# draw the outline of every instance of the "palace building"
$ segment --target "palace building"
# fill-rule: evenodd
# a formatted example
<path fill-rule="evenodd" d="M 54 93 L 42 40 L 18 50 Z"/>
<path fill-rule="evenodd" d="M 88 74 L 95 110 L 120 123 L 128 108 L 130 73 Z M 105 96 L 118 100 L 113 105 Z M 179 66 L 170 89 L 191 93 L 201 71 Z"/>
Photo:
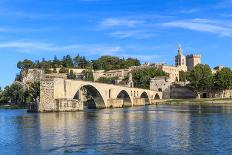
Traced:
<path fill-rule="evenodd" d="M 197 54 L 190 54 L 192 55 L 187 55 L 186 58 L 186 62 L 188 70 L 189 71 L 191 71 L 196 65 L 201 64 L 201 55 Z"/>

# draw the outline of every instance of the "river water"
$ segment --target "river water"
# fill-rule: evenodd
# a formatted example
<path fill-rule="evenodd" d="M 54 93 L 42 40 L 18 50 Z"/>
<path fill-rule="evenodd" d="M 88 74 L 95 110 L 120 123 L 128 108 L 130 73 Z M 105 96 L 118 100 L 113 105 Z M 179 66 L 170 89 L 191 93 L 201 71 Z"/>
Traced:
<path fill-rule="evenodd" d="M 158 106 L 150 106 L 121 109 L 87 110 L 85 112 L 47 113 L 38 114 L 36 113 L 28 113 L 24 110 L 0 110 L 0 155 L 15 154 L 25 155 L 48 154 L 78 154 L 83 155 L 88 154 L 92 155 L 97 154 L 134 154 L 184 154 L 225 154 L 232 153 L 232 106 L 175 106 L 162 105 Z"/>

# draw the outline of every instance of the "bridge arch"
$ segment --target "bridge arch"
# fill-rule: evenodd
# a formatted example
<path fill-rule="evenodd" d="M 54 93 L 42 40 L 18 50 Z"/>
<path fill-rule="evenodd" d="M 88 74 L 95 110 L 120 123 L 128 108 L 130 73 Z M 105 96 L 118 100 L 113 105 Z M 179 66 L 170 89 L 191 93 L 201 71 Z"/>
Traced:
<path fill-rule="evenodd" d="M 145 104 L 150 104 L 150 100 L 148 95 L 147 92 L 143 91 L 145 92 L 142 92 L 141 96 L 140 94 L 140 98 L 145 99 Z"/>
<path fill-rule="evenodd" d="M 123 107 L 128 107 L 133 105 L 132 102 L 131 98 L 128 92 L 124 90 L 122 90 L 118 93 L 117 98 L 118 99 L 122 99 L 123 101 Z"/>
<path fill-rule="evenodd" d="M 154 98 L 155 99 L 161 99 L 160 95 L 157 93 L 156 94 Z"/>
<path fill-rule="evenodd" d="M 87 85 L 82 85 L 76 92 L 76 93 L 73 98 L 74 99 L 79 99 L 84 100 L 84 106 L 86 106 L 91 109 L 99 109 L 106 108 L 106 104 L 105 99 L 101 92 L 100 92 L 98 88 L 90 84 L 85 84 Z"/>

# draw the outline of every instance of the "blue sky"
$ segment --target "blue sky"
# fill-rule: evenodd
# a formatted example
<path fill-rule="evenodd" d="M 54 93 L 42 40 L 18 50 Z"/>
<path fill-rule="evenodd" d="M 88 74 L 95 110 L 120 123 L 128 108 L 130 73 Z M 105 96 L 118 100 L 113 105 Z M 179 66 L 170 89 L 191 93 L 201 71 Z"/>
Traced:
<path fill-rule="evenodd" d="M 113 55 L 123 57 L 137 57 L 143 62 L 165 62 L 171 65 L 174 63 L 174 56 L 177 51 L 177 44 L 182 44 L 183 49 L 186 54 L 193 53 L 200 53 L 203 57 L 203 63 L 207 63 L 212 66 L 221 65 L 232 67 L 231 59 L 232 55 L 232 0 L 129 0 L 0 0 L 0 7 L 0 86 L 3 87 L 12 82 L 19 71 L 16 66 L 17 61 L 27 59 L 37 60 L 42 58 L 51 59 L 56 55 L 60 58 L 64 55 L 69 54 L 73 56 L 79 54 L 84 55 L 90 59 L 94 59 L 102 55 Z"/>

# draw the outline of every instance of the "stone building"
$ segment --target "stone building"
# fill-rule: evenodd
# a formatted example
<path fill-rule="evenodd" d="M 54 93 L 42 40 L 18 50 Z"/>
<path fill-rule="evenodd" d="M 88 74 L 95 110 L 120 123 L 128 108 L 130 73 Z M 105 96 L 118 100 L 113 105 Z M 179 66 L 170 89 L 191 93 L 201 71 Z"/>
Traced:
<path fill-rule="evenodd" d="M 201 64 L 201 55 L 197 54 L 190 54 L 192 55 L 187 55 L 186 58 L 186 62 L 188 71 L 191 71 L 196 65 Z"/>
<path fill-rule="evenodd" d="M 109 78 L 118 77 L 118 81 L 117 79 L 116 83 L 120 83 L 125 77 L 129 77 L 130 73 L 131 73 L 132 69 L 120 69 L 116 70 L 111 70 L 107 71 L 101 70 L 95 71 L 93 72 L 94 80 L 95 81 L 96 81 L 100 78 L 102 77 Z M 131 82 L 128 82 L 130 83 L 130 87 L 131 85 L 132 87 Z"/>
<path fill-rule="evenodd" d="M 123 79 L 124 77 L 128 76 L 130 72 L 137 69 L 152 68 L 156 69 L 160 69 L 165 72 L 169 75 L 169 79 L 173 82 L 179 81 L 179 72 L 182 71 L 187 72 L 187 71 L 192 69 L 196 65 L 201 63 L 201 56 L 199 55 L 189 55 L 186 57 L 183 53 L 182 47 L 180 46 L 179 45 L 177 54 L 175 57 L 175 66 L 169 65 L 162 63 L 146 63 L 142 65 L 138 66 L 133 66 L 128 69 L 111 70 L 106 72 L 102 71 L 100 74 L 99 72 L 95 74 L 98 77 L 94 79 L 96 79 L 102 77 L 119 77 L 119 79 Z"/>
<path fill-rule="evenodd" d="M 219 71 L 220 71 L 225 67 L 223 66 L 217 66 L 211 69 L 212 73 L 212 74 L 216 74 L 218 70 Z"/>
<path fill-rule="evenodd" d="M 165 99 L 169 99 L 170 97 L 170 88 L 172 84 L 172 80 L 169 78 L 165 76 L 161 76 L 159 77 L 155 77 L 150 80 L 150 90 L 158 91 L 159 92 L 163 92 L 163 98 Z"/>
<path fill-rule="evenodd" d="M 118 77 L 122 79 L 127 76 L 129 76 L 129 73 L 132 71 L 129 69 L 120 69 L 116 70 L 110 70 L 103 73 L 103 76 L 108 77 Z"/>

